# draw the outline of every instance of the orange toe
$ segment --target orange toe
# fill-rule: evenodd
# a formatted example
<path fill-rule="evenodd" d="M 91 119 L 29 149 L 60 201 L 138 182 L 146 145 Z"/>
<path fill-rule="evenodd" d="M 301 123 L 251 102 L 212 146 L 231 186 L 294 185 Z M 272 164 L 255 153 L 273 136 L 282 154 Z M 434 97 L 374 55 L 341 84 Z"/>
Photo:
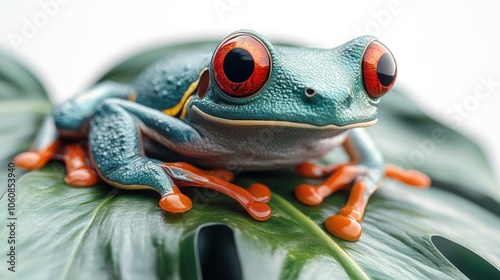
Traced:
<path fill-rule="evenodd" d="M 267 220 L 271 217 L 272 211 L 270 207 L 266 204 L 262 202 L 255 202 L 249 205 L 248 204 L 247 210 L 250 215 L 255 219 L 261 221 Z"/>
<path fill-rule="evenodd" d="M 407 178 L 404 178 L 403 182 L 415 187 L 419 187 L 424 188 L 430 187 L 431 183 L 431 179 L 425 174 L 421 172 L 414 170 L 407 170 L 406 177 Z"/>
<path fill-rule="evenodd" d="M 431 179 L 425 174 L 421 172 L 414 170 L 405 170 L 401 168 L 391 165 L 386 165 L 385 174 L 387 177 L 395 179 L 412 186 L 416 187 L 425 188 L 431 186 Z"/>
<path fill-rule="evenodd" d="M 98 182 L 98 178 L 96 173 L 90 169 L 86 168 L 82 168 L 71 171 L 67 174 L 65 178 L 65 182 L 70 185 L 72 186 L 79 187 L 86 187 L 94 185 Z"/>
<path fill-rule="evenodd" d="M 323 200 L 323 198 L 318 192 L 317 187 L 305 184 L 300 184 L 295 190 L 295 194 L 297 199 L 303 203 L 307 205 L 314 206 L 321 204 Z"/>
<path fill-rule="evenodd" d="M 220 169 L 215 169 L 217 170 L 212 170 L 208 171 L 209 176 L 210 175 L 218 178 L 225 181 L 230 182 L 234 179 L 234 175 L 229 171 Z"/>
<path fill-rule="evenodd" d="M 190 198 L 181 193 L 172 193 L 166 195 L 162 197 L 159 203 L 159 205 L 164 211 L 174 213 L 182 213 L 187 211 L 191 209 L 192 207 L 192 202 Z"/>
<path fill-rule="evenodd" d="M 322 167 L 316 164 L 310 162 L 306 162 L 301 164 L 296 167 L 296 171 L 299 175 L 307 177 L 311 177 L 316 178 L 321 177 L 324 175 L 324 171 Z"/>
<path fill-rule="evenodd" d="M 340 215 L 334 215 L 327 218 L 324 223 L 327 230 L 332 234 L 337 237 L 347 241 L 355 241 L 359 239 L 362 233 L 362 229 L 360 223 L 355 220 L 351 217 Z"/>
<path fill-rule="evenodd" d="M 268 187 L 263 184 L 259 183 L 255 183 L 248 187 L 247 190 L 252 196 L 256 201 L 262 202 L 266 203 L 270 201 L 271 197 L 271 192 Z"/>
<path fill-rule="evenodd" d="M 16 165 L 17 166 L 21 168 L 30 170 L 33 169 L 38 169 L 43 167 L 45 163 L 42 157 L 39 153 L 30 151 L 29 151 L 18 154 L 13 160 Z"/>
<path fill-rule="evenodd" d="M 359 222 L 362 220 L 363 214 L 360 209 L 355 209 L 348 207 L 343 207 L 338 213 L 338 215 L 350 217 Z"/>

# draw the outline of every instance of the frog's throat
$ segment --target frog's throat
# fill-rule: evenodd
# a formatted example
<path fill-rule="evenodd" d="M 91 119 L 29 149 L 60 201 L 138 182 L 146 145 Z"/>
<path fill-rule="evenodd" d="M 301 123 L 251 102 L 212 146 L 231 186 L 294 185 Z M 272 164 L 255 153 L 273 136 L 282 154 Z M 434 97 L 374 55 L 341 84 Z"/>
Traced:
<path fill-rule="evenodd" d="M 377 119 L 365 122 L 362 122 L 340 126 L 332 124 L 320 126 L 311 124 L 295 122 L 288 121 L 268 120 L 235 120 L 222 118 L 210 115 L 204 112 L 194 105 L 192 105 L 191 108 L 196 114 L 200 116 L 207 121 L 224 125 L 233 126 L 250 126 L 254 127 L 258 126 L 285 127 L 306 129 L 321 130 L 342 130 L 361 127 L 366 127 L 374 125 L 377 121 Z"/>

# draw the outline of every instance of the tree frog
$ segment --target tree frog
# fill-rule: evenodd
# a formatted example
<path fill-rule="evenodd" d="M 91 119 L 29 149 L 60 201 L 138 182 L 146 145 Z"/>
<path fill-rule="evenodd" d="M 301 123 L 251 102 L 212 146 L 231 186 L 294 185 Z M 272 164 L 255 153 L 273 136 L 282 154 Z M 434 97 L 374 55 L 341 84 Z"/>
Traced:
<path fill-rule="evenodd" d="M 428 186 L 431 180 L 422 173 L 385 166 L 381 154 L 362 128 L 376 124 L 377 106 L 381 97 L 393 87 L 397 73 L 395 58 L 384 45 L 371 36 L 362 36 L 333 49 L 308 48 L 274 45 L 259 33 L 249 30 L 240 30 L 229 35 L 213 50 L 203 48 L 176 52 L 149 67 L 131 84 L 108 82 L 98 84 L 57 107 L 43 124 L 30 150 L 17 156 L 14 163 L 26 169 L 42 168 L 50 159 L 63 159 L 67 168 L 66 183 L 75 186 L 91 186 L 100 179 L 116 187 L 126 189 L 153 189 L 161 195 L 159 206 L 166 212 L 179 213 L 187 211 L 193 206 L 190 198 L 180 192 L 180 187 L 189 186 L 213 189 L 233 198 L 256 220 L 268 220 L 273 213 L 267 203 L 271 198 L 271 192 L 264 184 L 256 183 L 245 189 L 231 183 L 233 176 L 229 170 L 268 170 L 293 167 L 303 176 L 324 178 L 324 182 L 318 186 L 303 184 L 296 187 L 295 194 L 297 199 L 308 205 L 318 205 L 328 196 L 341 189 L 351 188 L 347 204 L 336 214 L 326 219 L 325 228 L 339 238 L 353 241 L 359 239 L 362 231 L 360 223 L 369 198 L 385 175 L 415 186 Z M 313 162 L 340 145 L 350 157 L 349 163 L 325 166 Z"/>

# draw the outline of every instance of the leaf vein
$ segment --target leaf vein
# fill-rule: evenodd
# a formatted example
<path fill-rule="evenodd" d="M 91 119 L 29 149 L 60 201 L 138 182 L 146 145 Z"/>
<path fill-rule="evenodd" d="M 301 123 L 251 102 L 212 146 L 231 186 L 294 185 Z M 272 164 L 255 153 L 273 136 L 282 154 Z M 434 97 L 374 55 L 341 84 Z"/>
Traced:
<path fill-rule="evenodd" d="M 297 209 L 289 202 L 276 193 L 273 193 L 273 202 L 279 205 L 281 209 L 288 213 L 291 216 L 295 218 L 300 221 L 303 225 L 313 232 L 324 244 L 334 252 L 336 258 L 346 270 L 347 273 L 354 279 L 370 279 L 368 276 L 344 250 L 312 220 Z"/>

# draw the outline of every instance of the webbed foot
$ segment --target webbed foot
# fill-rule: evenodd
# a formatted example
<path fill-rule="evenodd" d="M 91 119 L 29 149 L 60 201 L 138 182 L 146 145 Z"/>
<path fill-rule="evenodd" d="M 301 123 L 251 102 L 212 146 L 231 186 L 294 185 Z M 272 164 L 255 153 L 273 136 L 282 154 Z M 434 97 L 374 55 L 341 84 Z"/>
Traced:
<path fill-rule="evenodd" d="M 55 140 L 52 144 L 43 149 L 38 151 L 32 150 L 18 154 L 13 160 L 14 163 L 21 168 L 29 170 L 39 169 L 43 167 L 51 160 L 58 159 L 64 161 L 67 169 L 67 174 L 65 177 L 65 182 L 69 185 L 77 187 L 85 187 L 94 185 L 98 182 L 98 177 L 96 173 L 89 163 L 88 157 L 81 144 L 75 143 L 71 143 L 67 144 L 60 140 Z"/>
<path fill-rule="evenodd" d="M 52 160 L 56 155 L 60 149 L 63 143 L 59 140 L 57 140 L 47 147 L 43 149 L 38 151 L 34 150 L 30 150 L 25 152 L 23 152 L 14 157 L 13 162 L 19 167 L 28 170 L 40 169 L 46 165 L 48 161 Z"/>
<path fill-rule="evenodd" d="M 330 174 L 326 180 L 319 186 L 314 186 L 306 184 L 299 185 L 295 190 L 295 194 L 298 200 L 305 204 L 313 206 L 321 204 L 324 199 L 337 191 L 348 188 L 352 186 L 348 201 L 344 207 L 340 209 L 337 215 L 332 215 L 325 220 L 325 228 L 332 234 L 342 239 L 350 241 L 355 241 L 359 239 L 362 233 L 361 221 L 370 196 L 375 191 L 378 186 L 379 177 L 377 170 L 358 165 L 353 163 L 327 166 L 323 166 L 312 163 L 306 163 L 296 167 L 299 174 L 312 177 L 321 177 L 327 174 Z M 417 171 L 400 169 L 391 165 L 387 165 L 384 174 L 387 177 L 396 179 L 415 187 L 428 187 L 430 184 L 430 178 L 424 174 Z"/>
<path fill-rule="evenodd" d="M 220 192 L 234 199 L 256 220 L 266 220 L 270 218 L 271 214 L 271 209 L 266 203 L 271 199 L 271 192 L 265 185 L 257 183 L 252 185 L 247 189 L 242 188 L 227 181 L 223 178 L 233 178 L 227 175 L 228 171 L 217 170 L 215 171 L 205 171 L 186 163 L 166 163 L 160 164 L 173 181 L 175 185 L 180 187 L 185 186 L 191 186 L 205 188 Z M 170 201 L 169 194 L 162 197 L 162 201 L 166 200 Z M 164 206 L 160 201 L 160 206 L 165 210 Z M 180 198 L 179 201 L 183 201 L 184 198 Z M 210 175 L 215 174 L 220 176 Z"/>

